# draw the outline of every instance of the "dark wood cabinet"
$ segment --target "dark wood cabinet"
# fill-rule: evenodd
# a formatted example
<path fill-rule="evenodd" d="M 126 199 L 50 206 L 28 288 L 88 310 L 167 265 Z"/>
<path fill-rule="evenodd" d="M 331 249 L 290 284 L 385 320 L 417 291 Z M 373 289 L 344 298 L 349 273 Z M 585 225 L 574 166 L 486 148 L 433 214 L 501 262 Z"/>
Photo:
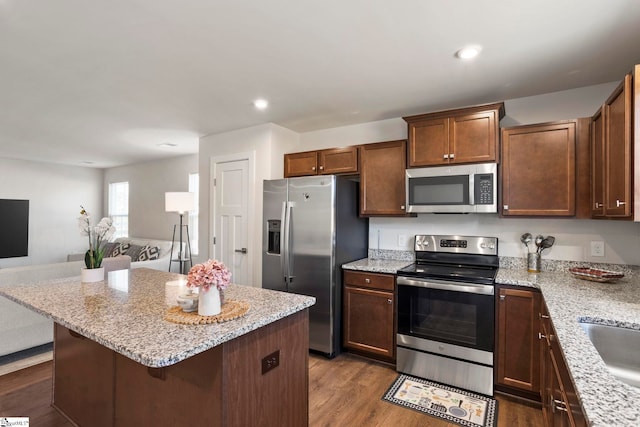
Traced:
<path fill-rule="evenodd" d="M 408 167 L 431 166 L 454 164 L 493 162 L 497 161 L 499 129 L 499 121 L 504 115 L 504 103 L 499 103 L 406 117 L 403 118 L 408 124 Z"/>
<path fill-rule="evenodd" d="M 605 136 L 603 106 L 593 115 L 591 123 L 591 215 L 593 218 L 604 217 L 605 213 L 604 208 L 605 188 L 604 184 L 605 180 L 604 170 L 605 158 Z"/>
<path fill-rule="evenodd" d="M 498 286 L 497 291 L 496 312 L 497 342 L 495 354 L 496 362 L 496 389 L 503 389 L 509 392 L 515 392 L 529 398 L 539 399 L 540 393 L 540 343 L 539 339 L 540 327 L 539 317 L 541 300 L 541 293 L 536 290 L 520 289 Z"/>
<path fill-rule="evenodd" d="M 405 174 L 406 164 L 406 140 L 399 140 L 362 145 L 360 149 L 360 216 L 406 216 Z"/>
<path fill-rule="evenodd" d="M 572 120 L 506 128 L 502 129 L 502 162 L 501 167 L 502 195 L 501 212 L 503 216 L 577 216 L 588 217 L 589 193 L 588 173 L 589 169 L 589 119 Z M 583 177 L 579 182 L 577 176 Z"/>
<path fill-rule="evenodd" d="M 604 187 L 605 191 L 604 202 L 604 213 L 605 217 L 631 218 L 632 212 L 632 165 L 633 159 L 631 149 L 632 77 L 629 73 L 603 106 L 604 116 Z"/>
<path fill-rule="evenodd" d="M 54 339 L 55 343 L 54 362 L 53 406 L 61 410 L 79 425 L 106 426 L 112 426 L 114 415 L 114 399 L 113 390 L 115 382 L 115 361 L 113 352 L 105 347 L 54 322 Z"/>
<path fill-rule="evenodd" d="M 335 148 L 323 150 L 284 154 L 284 177 L 309 176 L 313 175 L 334 174 L 346 174 L 358 172 L 358 147 L 356 146 L 341 148 Z"/>
<path fill-rule="evenodd" d="M 395 275 L 350 271 L 344 270 L 343 315 L 343 344 L 346 349 L 365 355 L 388 361 L 395 361 Z"/>
<path fill-rule="evenodd" d="M 541 370 L 541 395 L 543 416 L 546 427 L 582 427 L 587 425 L 586 420 L 570 376 L 553 328 L 552 322 L 544 303 L 542 303 L 540 312 L 541 336 L 540 344 Z"/>

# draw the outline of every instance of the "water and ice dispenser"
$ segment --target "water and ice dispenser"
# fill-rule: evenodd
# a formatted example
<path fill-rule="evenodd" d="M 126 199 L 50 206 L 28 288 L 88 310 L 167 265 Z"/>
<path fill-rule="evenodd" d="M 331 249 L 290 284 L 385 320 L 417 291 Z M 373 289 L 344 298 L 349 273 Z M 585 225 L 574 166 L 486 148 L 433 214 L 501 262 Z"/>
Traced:
<path fill-rule="evenodd" d="M 267 253 L 271 254 L 280 255 L 280 240 L 281 224 L 281 220 L 267 220 L 268 234 L 268 240 Z"/>

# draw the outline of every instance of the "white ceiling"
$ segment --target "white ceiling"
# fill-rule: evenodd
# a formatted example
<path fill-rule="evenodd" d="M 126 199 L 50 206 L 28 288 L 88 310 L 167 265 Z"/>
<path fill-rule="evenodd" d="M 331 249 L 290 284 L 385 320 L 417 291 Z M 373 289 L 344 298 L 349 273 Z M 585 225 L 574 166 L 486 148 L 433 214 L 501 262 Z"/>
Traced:
<path fill-rule="evenodd" d="M 199 136 L 270 122 L 301 132 L 520 97 L 620 80 L 640 58 L 640 0 L 234 0 L 122 0 L 100 1 L 72 0 L 0 0 L 0 156 L 78 165 L 90 160 L 94 167 L 107 167 L 197 152 Z M 454 53 L 466 44 L 482 45 L 482 54 L 472 62 L 455 59 Z M 272 103 L 267 111 L 255 111 L 251 102 L 258 97 L 265 97 Z M 178 145 L 170 149 L 157 146 L 166 142 Z"/>

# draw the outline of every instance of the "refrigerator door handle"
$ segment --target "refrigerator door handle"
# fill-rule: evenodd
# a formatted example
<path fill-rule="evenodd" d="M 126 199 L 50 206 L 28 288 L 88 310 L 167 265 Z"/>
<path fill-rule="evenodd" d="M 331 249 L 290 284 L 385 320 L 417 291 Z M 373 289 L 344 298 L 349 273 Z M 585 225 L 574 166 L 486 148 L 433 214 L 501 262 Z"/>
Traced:
<path fill-rule="evenodd" d="M 280 246 L 281 250 L 280 255 L 281 272 L 281 276 L 284 280 L 285 288 L 286 290 L 288 287 L 288 274 L 287 255 L 287 251 L 288 247 L 287 242 L 288 229 L 287 222 L 287 201 L 283 202 L 282 201 L 281 221 Z"/>
<path fill-rule="evenodd" d="M 287 202 L 287 227 L 286 229 L 287 237 L 286 236 L 287 241 L 287 291 L 291 291 L 288 287 L 292 285 L 294 277 L 293 274 L 294 268 L 292 256 L 292 235 L 291 237 L 292 229 L 292 219 L 293 207 L 295 206 L 295 202 Z"/>

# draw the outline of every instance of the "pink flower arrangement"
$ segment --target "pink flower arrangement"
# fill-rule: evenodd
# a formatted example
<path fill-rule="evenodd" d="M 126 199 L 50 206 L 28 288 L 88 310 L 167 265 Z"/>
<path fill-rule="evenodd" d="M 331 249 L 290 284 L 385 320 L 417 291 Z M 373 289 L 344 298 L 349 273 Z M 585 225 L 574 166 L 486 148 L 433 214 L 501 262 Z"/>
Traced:
<path fill-rule="evenodd" d="M 194 265 L 190 270 L 187 277 L 187 286 L 193 288 L 202 287 L 203 291 L 208 291 L 210 287 L 214 286 L 219 290 L 223 290 L 230 284 L 231 274 L 222 262 L 215 260 L 209 260 L 203 263 Z"/>

